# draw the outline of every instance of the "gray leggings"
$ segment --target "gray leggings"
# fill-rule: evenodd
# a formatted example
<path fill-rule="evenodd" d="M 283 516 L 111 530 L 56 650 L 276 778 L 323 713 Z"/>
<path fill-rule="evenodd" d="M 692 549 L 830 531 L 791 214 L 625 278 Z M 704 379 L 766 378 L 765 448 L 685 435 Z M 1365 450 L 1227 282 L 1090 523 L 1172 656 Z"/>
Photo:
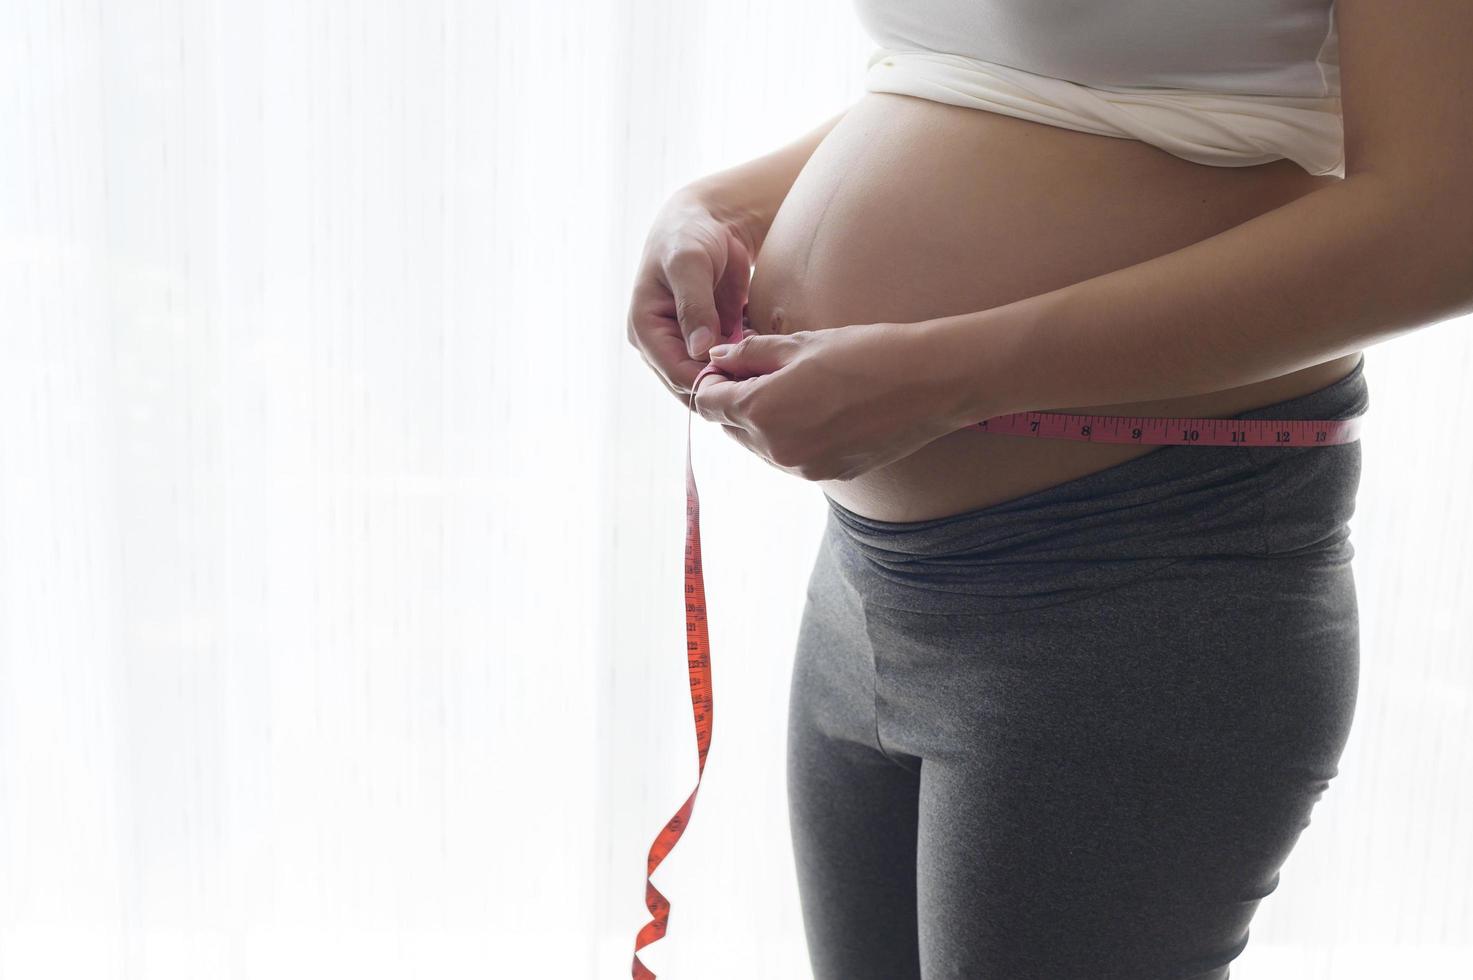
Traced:
<path fill-rule="evenodd" d="M 790 695 L 787 770 L 790 822 L 810 961 L 816 980 L 1223 980 L 1248 941 L 1250 922 L 1332 779 L 1350 730 L 1358 689 L 1359 635 L 1349 527 L 1360 476 L 1360 443 L 1308 448 L 1166 447 L 1012 501 L 940 519 L 899 523 L 870 520 L 833 502 L 806 595 Z M 1308 395 L 1239 414 L 1238 418 L 1347 418 L 1369 406 L 1363 358 L 1347 377 Z"/>

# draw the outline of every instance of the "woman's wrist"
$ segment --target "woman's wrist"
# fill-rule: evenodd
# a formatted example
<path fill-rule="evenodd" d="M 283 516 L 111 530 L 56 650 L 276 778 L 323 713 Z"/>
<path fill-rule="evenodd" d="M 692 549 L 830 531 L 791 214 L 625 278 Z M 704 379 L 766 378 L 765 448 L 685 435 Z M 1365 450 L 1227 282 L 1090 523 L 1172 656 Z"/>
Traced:
<path fill-rule="evenodd" d="M 1019 367 L 1024 363 L 1015 353 L 1023 344 L 1028 326 L 1023 308 L 1017 303 L 1008 305 L 1008 317 L 1004 318 L 993 309 L 938 318 L 912 325 L 926 349 L 925 358 L 943 395 L 937 410 L 956 428 L 962 428 L 991 417 L 1025 410 L 1027 379 Z"/>
<path fill-rule="evenodd" d="M 847 107 L 796 140 L 769 153 L 741 164 L 697 179 L 679 190 L 675 197 L 696 203 L 732 230 L 748 249 L 750 255 L 755 259 L 783 201 L 817 147 L 847 112 Z"/>
<path fill-rule="evenodd" d="M 692 182 L 679 189 L 672 197 L 673 207 L 690 206 L 700 209 L 732 231 L 747 249 L 749 255 L 755 258 L 766 236 L 781 200 L 780 196 L 775 202 L 763 203 L 760 194 L 754 196 L 752 185 L 738 186 L 727 181 L 723 175 L 714 175 Z"/>

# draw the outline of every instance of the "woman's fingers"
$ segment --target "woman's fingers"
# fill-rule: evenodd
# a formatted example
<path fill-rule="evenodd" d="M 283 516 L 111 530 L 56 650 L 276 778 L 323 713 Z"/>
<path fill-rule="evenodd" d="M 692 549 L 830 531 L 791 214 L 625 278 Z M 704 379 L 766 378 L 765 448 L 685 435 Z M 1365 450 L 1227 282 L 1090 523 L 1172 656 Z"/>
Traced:
<path fill-rule="evenodd" d="M 715 294 L 716 282 L 726 268 L 717 269 L 709 251 L 697 242 L 682 243 L 671 251 L 664 261 L 663 269 L 673 297 L 676 317 L 690 358 L 703 358 L 710 346 L 716 343 L 723 323 L 717 312 Z"/>
<path fill-rule="evenodd" d="M 673 304 L 669 293 L 652 269 L 648 274 L 642 276 L 635 289 L 627 319 L 627 339 L 639 352 L 649 367 L 676 396 L 688 398 L 695 377 L 706 364 L 706 359 L 691 359 L 673 311 Z"/>
<path fill-rule="evenodd" d="M 748 295 L 752 274 L 751 258 L 744 243 L 735 235 L 728 233 L 726 240 L 726 260 L 724 268 L 715 285 L 715 301 L 721 329 L 714 343 L 730 343 L 741 339 L 746 313 Z"/>
<path fill-rule="evenodd" d="M 683 345 L 679 339 L 656 345 L 666 348 L 668 360 L 672 351 L 676 361 L 668 370 L 651 357 L 641 345 L 634 344 L 642 358 L 660 380 L 663 385 L 687 410 L 691 409 L 691 386 L 696 376 L 707 364 L 702 361 L 693 361 L 686 359 Z"/>
<path fill-rule="evenodd" d="M 627 333 L 629 341 L 675 397 L 688 399 L 695 377 L 707 364 L 709 348 L 718 343 L 733 343 L 742 340 L 748 287 L 751 277 L 751 258 L 743 239 L 702 210 L 683 206 L 657 221 L 648 241 L 629 307 Z"/>

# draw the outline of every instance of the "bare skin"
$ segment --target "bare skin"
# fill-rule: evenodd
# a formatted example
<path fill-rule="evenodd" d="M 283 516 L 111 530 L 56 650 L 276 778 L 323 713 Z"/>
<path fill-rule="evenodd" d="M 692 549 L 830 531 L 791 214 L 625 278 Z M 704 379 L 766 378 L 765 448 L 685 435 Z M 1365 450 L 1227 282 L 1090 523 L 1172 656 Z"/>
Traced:
<path fill-rule="evenodd" d="M 995 412 L 1032 409 L 1176 417 L 1230 415 L 1316 390 L 1344 376 L 1370 345 L 1439 320 L 1473 313 L 1473 184 L 1465 179 L 1473 132 L 1466 94 L 1473 79 L 1473 12 L 1459 0 L 1396 4 L 1380 0 L 1337 0 L 1347 178 L 1313 177 L 1288 160 L 1242 169 L 1199 165 L 1137 141 L 1099 136 L 904 96 L 873 94 L 786 147 L 686 185 L 667 202 L 650 229 L 629 309 L 628 339 L 672 394 L 774 465 L 817 483 L 849 509 L 883 521 L 923 520 L 981 508 L 1113 465 L 1152 448 L 1031 440 L 956 429 Z M 690 393 L 714 340 L 737 341 L 744 302 L 754 335 L 714 359 L 724 376 Z"/>
<path fill-rule="evenodd" d="M 748 301 L 749 325 L 759 333 L 786 333 L 876 322 L 910 323 L 998 306 L 1172 251 L 1339 180 L 1312 176 L 1289 160 L 1239 169 L 1192 163 L 1138 141 L 1086 134 L 982 111 L 876 92 L 858 101 L 817 147 L 778 210 L 756 260 Z M 878 520 L 916 522 L 995 504 L 1153 451 L 1154 447 L 1034 440 L 964 431 L 936 440 L 912 455 L 849 480 L 820 481 L 826 494 L 853 511 Z M 1319 389 L 1350 372 L 1360 352 L 1295 373 L 1248 386 L 1186 398 L 1106 406 L 1050 406 L 1058 411 L 1159 416 L 1228 415 Z"/>

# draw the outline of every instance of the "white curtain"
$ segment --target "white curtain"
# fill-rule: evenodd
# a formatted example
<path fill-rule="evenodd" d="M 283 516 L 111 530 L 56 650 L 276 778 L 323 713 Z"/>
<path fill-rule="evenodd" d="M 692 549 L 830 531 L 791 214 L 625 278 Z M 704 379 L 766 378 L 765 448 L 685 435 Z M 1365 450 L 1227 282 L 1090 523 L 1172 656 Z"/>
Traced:
<path fill-rule="evenodd" d="M 3 0 L 0 14 L 0 978 L 624 978 L 643 910 L 644 851 L 695 781 L 680 594 L 686 416 L 624 341 L 624 310 L 649 217 L 676 185 L 788 143 L 858 97 L 868 41 L 844 0 L 441 2 L 92 2 Z M 1473 453 L 1468 453 L 1473 322 L 1442 323 L 1370 350 L 1364 481 L 1353 529 L 1364 641 L 1357 725 L 1340 769 L 1233 970 L 1245 980 L 1466 975 L 1473 966 L 1473 553 Z M 698 419 L 694 430 L 716 674 L 715 744 L 689 832 L 655 877 L 674 905 L 669 936 L 644 955 L 668 979 L 808 976 L 787 832 L 782 755 L 788 667 L 824 506 L 817 488 L 779 473 Z"/>

